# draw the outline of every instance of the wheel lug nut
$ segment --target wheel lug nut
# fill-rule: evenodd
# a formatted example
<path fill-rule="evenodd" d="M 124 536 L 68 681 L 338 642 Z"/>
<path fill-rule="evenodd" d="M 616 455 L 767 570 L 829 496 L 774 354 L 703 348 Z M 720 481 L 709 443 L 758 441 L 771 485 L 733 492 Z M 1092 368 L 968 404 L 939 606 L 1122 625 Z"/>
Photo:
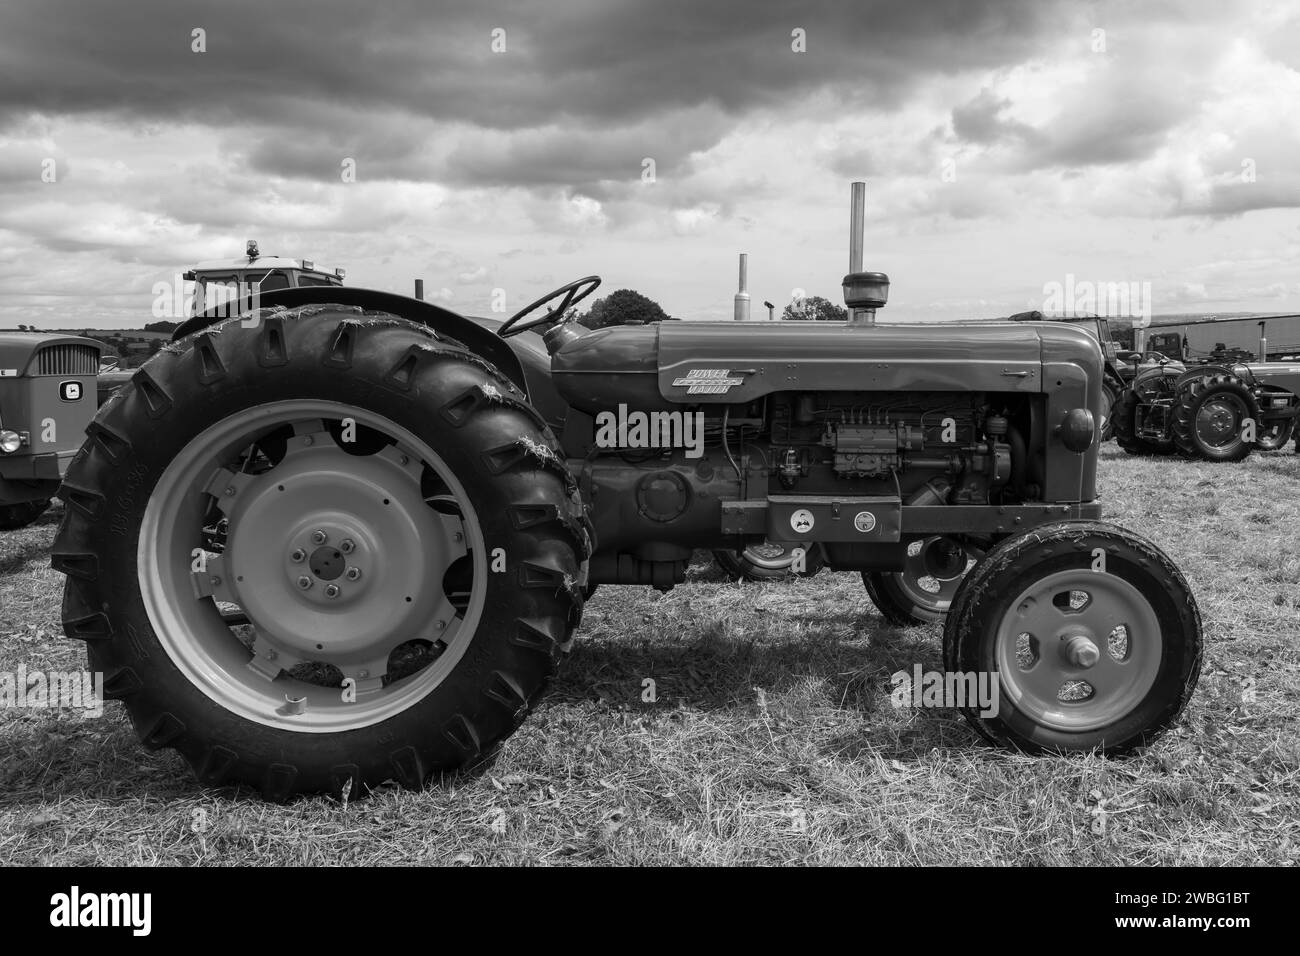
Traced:
<path fill-rule="evenodd" d="M 1089 668 L 1095 665 L 1100 657 L 1100 652 L 1096 645 L 1086 637 L 1076 636 L 1069 640 L 1066 646 L 1066 657 L 1076 667 Z"/>
<path fill-rule="evenodd" d="M 290 556 L 291 560 L 295 563 L 300 563 L 305 560 L 306 554 L 302 549 L 295 549 Z"/>
<path fill-rule="evenodd" d="M 351 554 L 355 549 L 355 543 L 350 539 L 344 539 L 339 546 L 340 551 L 345 554 Z"/>
<path fill-rule="evenodd" d="M 332 599 L 338 597 L 340 593 L 340 589 L 336 585 L 330 584 L 324 590 L 325 596 Z"/>
<path fill-rule="evenodd" d="M 355 582 L 361 578 L 362 574 L 361 570 L 356 567 L 349 567 L 345 574 L 347 580 Z"/>
<path fill-rule="evenodd" d="M 324 545 L 328 540 L 328 535 L 322 530 L 317 530 L 313 532 L 311 537 L 313 542 L 318 545 Z"/>
<path fill-rule="evenodd" d="M 298 577 L 297 582 L 299 588 L 305 590 L 312 588 L 312 581 L 310 577 L 304 575 Z"/>

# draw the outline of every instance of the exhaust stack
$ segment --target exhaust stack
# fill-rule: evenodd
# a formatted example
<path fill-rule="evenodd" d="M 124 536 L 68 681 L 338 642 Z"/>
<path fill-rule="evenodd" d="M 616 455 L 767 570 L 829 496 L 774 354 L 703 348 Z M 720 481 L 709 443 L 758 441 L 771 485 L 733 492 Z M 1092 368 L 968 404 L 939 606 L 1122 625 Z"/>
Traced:
<path fill-rule="evenodd" d="M 863 271 L 863 252 L 865 221 L 865 182 L 852 182 L 851 192 L 849 274 L 843 278 L 843 293 L 846 306 L 849 310 L 849 326 L 874 327 L 876 310 L 884 306 L 888 300 L 889 278 L 883 273 Z"/>
<path fill-rule="evenodd" d="M 747 287 L 747 254 L 742 252 L 739 256 L 739 289 L 734 298 L 734 321 L 747 321 L 750 317 L 750 297 Z"/>
<path fill-rule="evenodd" d="M 1268 340 L 1266 334 L 1266 322 L 1260 320 L 1259 324 L 1259 338 L 1258 361 L 1263 362 L 1267 362 L 1267 352 Z"/>

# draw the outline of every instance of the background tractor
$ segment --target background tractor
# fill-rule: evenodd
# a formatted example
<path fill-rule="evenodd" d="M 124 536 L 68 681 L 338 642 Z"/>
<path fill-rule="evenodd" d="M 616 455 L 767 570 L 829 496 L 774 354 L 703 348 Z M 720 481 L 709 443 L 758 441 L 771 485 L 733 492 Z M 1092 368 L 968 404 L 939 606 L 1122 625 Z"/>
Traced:
<path fill-rule="evenodd" d="M 257 240 L 248 240 L 243 258 L 203 260 L 182 275 L 182 281 L 193 284 L 191 316 L 208 311 L 217 313 L 239 307 L 247 295 L 295 288 L 336 288 L 343 284 L 345 270 L 341 268 L 330 270 L 319 268 L 313 260 L 261 255 Z M 124 384 L 129 381 L 134 370 L 121 369 L 115 361 L 110 367 L 101 367 L 97 386 L 98 403 L 102 405 Z"/>
<path fill-rule="evenodd" d="M 1264 362 L 1189 365 L 1176 361 L 1166 361 L 1139 369 L 1115 406 L 1114 419 L 1117 444 L 1131 454 L 1167 455 L 1176 453 L 1208 461 L 1242 461 L 1255 449 L 1277 450 L 1292 438 L 1300 402 L 1300 364 Z"/>
<path fill-rule="evenodd" d="M 49 506 L 95 412 L 96 374 L 99 366 L 100 344 L 93 339 L 57 334 L 0 331 L 0 530 L 18 529 L 36 521 Z"/>
<path fill-rule="evenodd" d="M 52 561 L 67 577 L 62 618 L 67 636 L 84 641 L 109 696 L 123 701 L 145 746 L 176 748 L 205 785 L 249 784 L 276 801 L 298 793 L 355 793 L 389 779 L 417 789 L 433 774 L 485 761 L 538 703 L 581 619 L 585 597 L 596 584 L 671 587 L 683 582 L 694 549 L 737 551 L 765 542 L 817 551 L 832 569 L 895 576 L 915 568 L 954 583 L 942 641 L 950 672 L 998 674 L 998 711 L 963 710 L 986 738 L 1021 750 L 1129 752 L 1174 721 L 1197 683 L 1203 639 L 1195 600 L 1181 574 L 1152 542 L 1102 521 L 1095 483 L 1103 372 L 1096 340 L 1069 324 L 1017 322 L 949 329 L 875 325 L 875 310 L 887 303 L 888 278 L 861 269 L 861 190 L 856 183 L 845 322 L 657 323 L 588 329 L 564 318 L 601 280 L 577 279 L 522 309 L 494 330 L 427 302 L 359 288 L 297 288 L 262 294 L 260 309 L 193 317 L 99 414 L 63 487 L 67 507 Z"/>

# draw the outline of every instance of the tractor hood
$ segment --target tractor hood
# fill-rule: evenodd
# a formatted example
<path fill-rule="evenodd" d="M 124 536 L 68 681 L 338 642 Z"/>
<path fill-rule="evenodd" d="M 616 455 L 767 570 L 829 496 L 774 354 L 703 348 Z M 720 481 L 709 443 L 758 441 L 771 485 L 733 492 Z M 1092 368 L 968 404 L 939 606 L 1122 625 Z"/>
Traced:
<path fill-rule="evenodd" d="M 31 374 L 96 374 L 102 345 L 96 340 L 79 336 L 54 333 L 10 332 L 0 332 L 0 378 L 20 377 Z M 29 368 L 37 352 L 42 352 L 42 362 L 38 368 Z"/>
<path fill-rule="evenodd" d="M 1068 377 L 1081 380 L 1085 396 L 1092 381 L 1100 388 L 1102 356 L 1097 341 L 1084 330 L 1058 323 L 994 323 L 975 325 L 884 325 L 857 327 L 831 322 L 713 323 L 676 321 L 596 330 L 562 344 L 550 360 L 557 387 L 573 406 L 591 413 L 619 406 L 650 409 L 679 405 L 747 403 L 775 391 L 952 391 L 1039 392 L 1065 384 L 1054 368 L 1062 364 L 1075 370 Z"/>

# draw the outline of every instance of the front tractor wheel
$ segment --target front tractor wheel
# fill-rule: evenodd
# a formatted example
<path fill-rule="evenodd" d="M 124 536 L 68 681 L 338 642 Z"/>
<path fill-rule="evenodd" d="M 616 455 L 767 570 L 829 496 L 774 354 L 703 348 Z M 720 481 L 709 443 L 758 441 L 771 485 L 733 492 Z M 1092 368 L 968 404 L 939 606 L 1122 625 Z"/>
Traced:
<path fill-rule="evenodd" d="M 254 314 L 254 328 L 236 319 L 183 341 L 152 360 L 91 427 L 86 449 L 70 469 L 63 492 L 68 507 L 54 549 L 54 566 L 67 574 L 63 619 L 67 636 L 87 640 L 91 669 L 104 672 L 106 696 L 122 699 L 145 746 L 178 749 L 205 785 L 247 784 L 275 801 L 300 793 L 359 793 L 389 779 L 419 789 L 432 774 L 477 762 L 515 729 L 551 677 L 581 607 L 590 533 L 572 479 L 554 454 L 554 437 L 512 384 L 478 356 L 402 320 L 334 306 Z"/>
<path fill-rule="evenodd" d="M 1295 433 L 1295 427 L 1296 423 L 1294 419 L 1289 419 L 1273 424 L 1259 434 L 1256 444 L 1261 451 L 1275 451 L 1283 449 L 1292 438 Z"/>
<path fill-rule="evenodd" d="M 1179 451 L 1191 457 L 1217 462 L 1238 462 L 1249 456 L 1254 447 L 1245 434 L 1247 419 L 1258 423 L 1259 415 L 1257 404 L 1249 389 L 1242 380 L 1233 375 L 1219 374 L 1189 381 L 1183 388 L 1174 411 L 1174 438 Z"/>
<path fill-rule="evenodd" d="M 904 569 L 898 572 L 862 572 L 862 579 L 869 596 L 883 617 L 895 626 L 908 626 L 942 622 L 948 614 L 952 600 L 966 573 L 984 554 L 983 548 L 972 543 L 944 536 L 932 536 L 909 544 Z"/>
<path fill-rule="evenodd" d="M 1202 651 L 1201 621 L 1193 595 L 1181 574 L 1155 545 L 1126 530 L 1099 522 L 1068 522 L 1038 528 L 1002 542 L 971 570 L 955 596 L 944 634 L 945 667 L 951 672 L 995 675 L 998 692 L 995 707 L 965 706 L 965 716 L 988 740 L 1032 752 L 1093 750 L 1116 756 L 1150 742 L 1180 714 L 1198 681 Z"/>

